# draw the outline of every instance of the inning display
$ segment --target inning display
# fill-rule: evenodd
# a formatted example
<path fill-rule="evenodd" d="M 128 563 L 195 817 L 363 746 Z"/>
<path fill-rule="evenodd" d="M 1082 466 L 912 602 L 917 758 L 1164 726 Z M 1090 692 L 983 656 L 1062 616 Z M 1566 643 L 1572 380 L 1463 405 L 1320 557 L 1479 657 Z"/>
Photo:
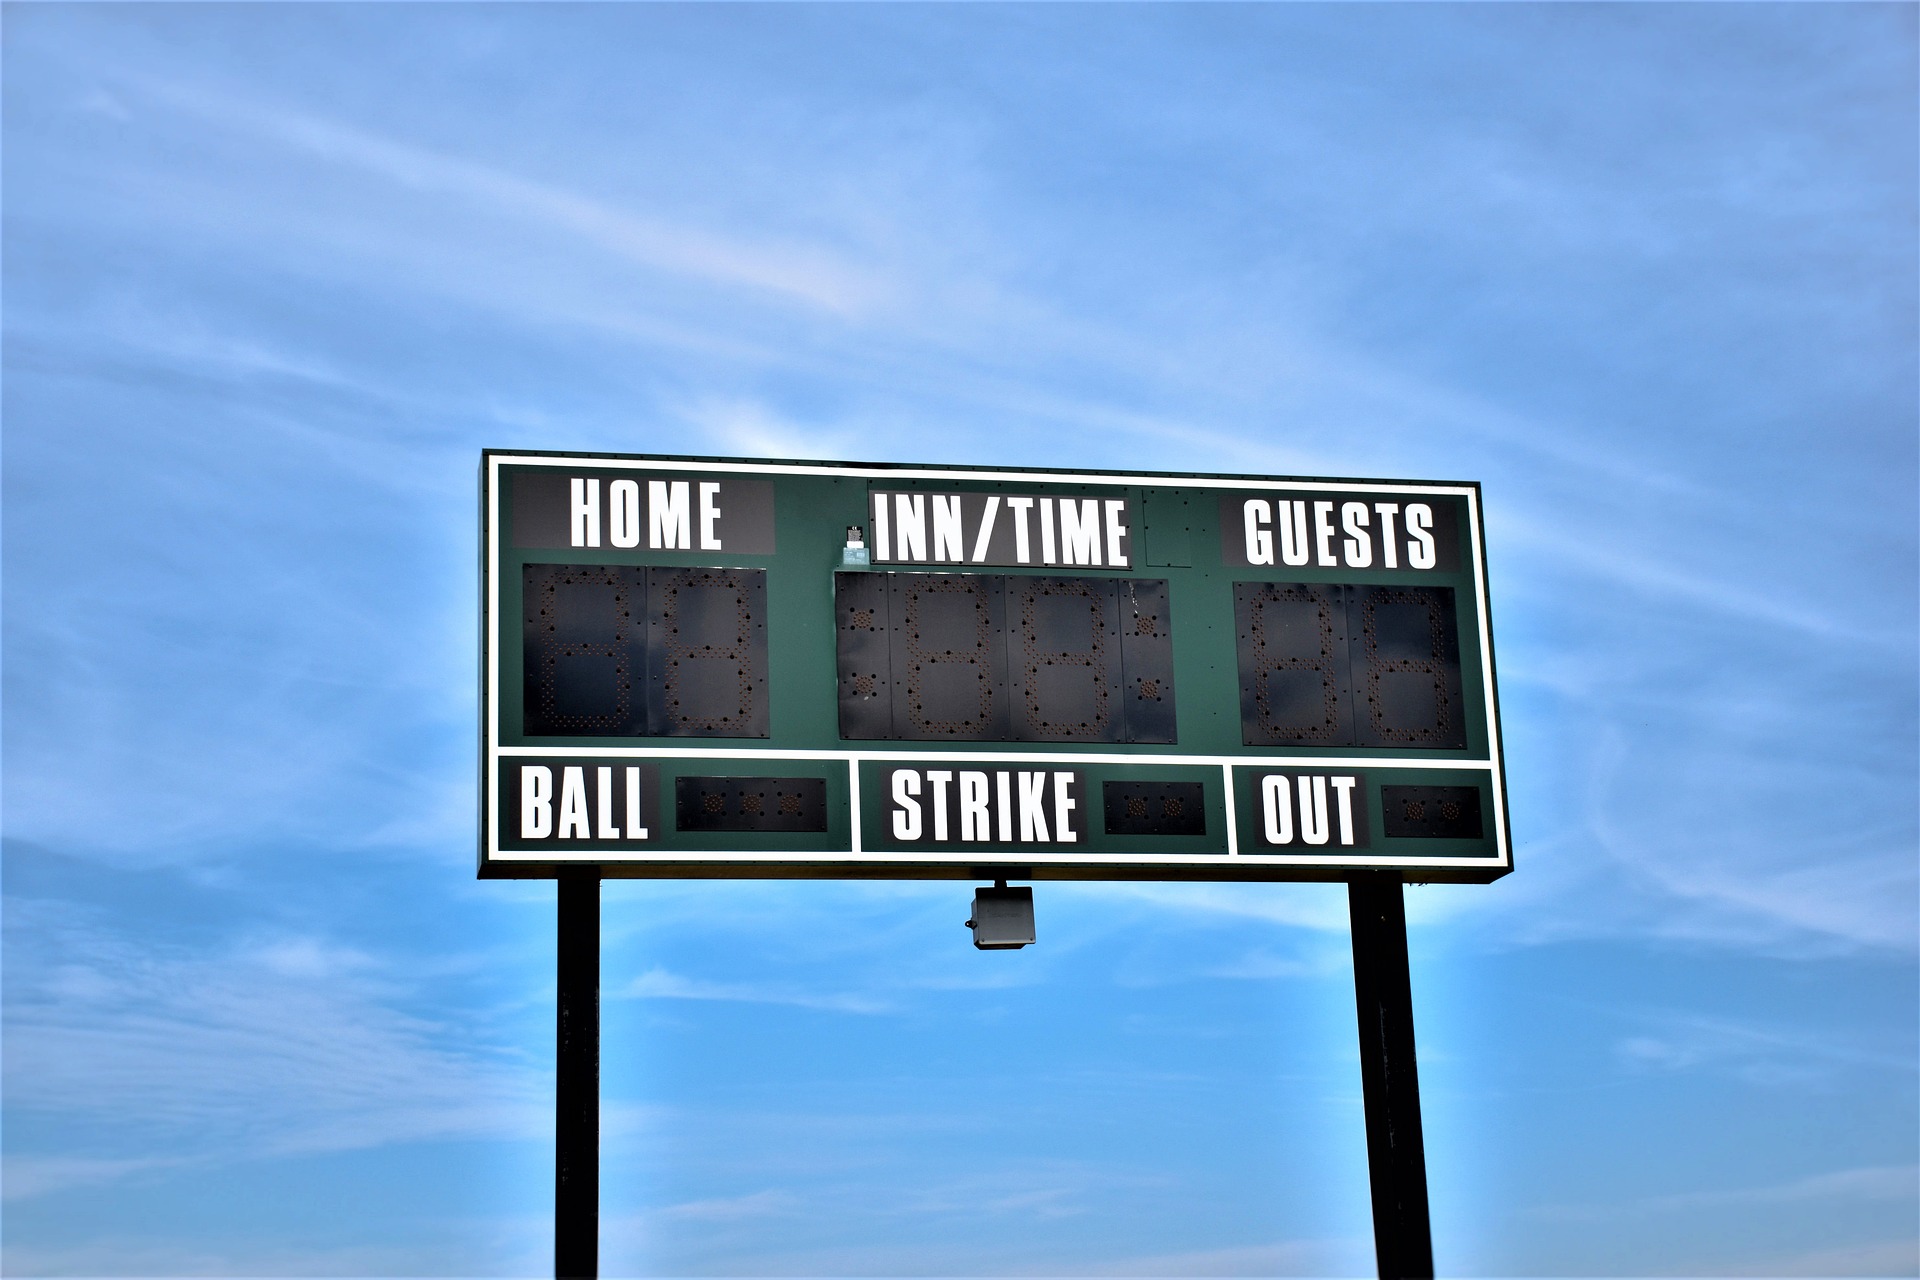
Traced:
<path fill-rule="evenodd" d="M 834 575 L 840 736 L 848 740 L 1163 743 L 1177 742 L 1168 587 L 1166 580 L 979 574 L 843 573 Z"/>

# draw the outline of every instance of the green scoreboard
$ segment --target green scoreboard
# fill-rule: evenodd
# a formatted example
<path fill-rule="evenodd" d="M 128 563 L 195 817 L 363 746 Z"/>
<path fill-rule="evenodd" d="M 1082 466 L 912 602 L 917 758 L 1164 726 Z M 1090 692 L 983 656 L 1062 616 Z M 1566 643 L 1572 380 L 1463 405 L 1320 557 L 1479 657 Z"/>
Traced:
<path fill-rule="evenodd" d="M 1394 871 L 1413 881 L 1489 881 L 1511 869 L 1478 484 L 1057 471 L 490 451 L 482 455 L 482 877 L 543 877 L 584 865 L 610 876 L 1246 880 L 1335 879 L 1357 870 Z"/>

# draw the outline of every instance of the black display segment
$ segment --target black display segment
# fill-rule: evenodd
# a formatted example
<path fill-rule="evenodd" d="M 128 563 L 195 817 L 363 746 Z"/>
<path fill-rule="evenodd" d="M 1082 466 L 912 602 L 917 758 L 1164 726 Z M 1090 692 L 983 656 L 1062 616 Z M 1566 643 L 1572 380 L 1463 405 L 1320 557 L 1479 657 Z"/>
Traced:
<path fill-rule="evenodd" d="M 1235 583 L 1236 643 L 1239 661 L 1243 741 L 1248 745 L 1288 744 L 1333 745 L 1353 743 L 1345 594 L 1342 587 L 1324 584 Z"/>
<path fill-rule="evenodd" d="M 850 740 L 892 739 L 892 637 L 889 574 L 849 573 L 835 576 L 835 614 L 840 738 Z"/>
<path fill-rule="evenodd" d="M 1007 582 L 1011 628 L 1010 663 L 1017 735 L 1021 740 L 1119 742 L 1123 736 L 1121 652 L 1117 613 L 1110 584 L 1096 579 L 1055 577 L 1016 577 Z"/>
<path fill-rule="evenodd" d="M 1384 833 L 1390 837 L 1480 839 L 1483 834 L 1480 788 L 1473 786 L 1410 786 L 1386 785 L 1381 788 Z"/>
<path fill-rule="evenodd" d="M 631 736 L 647 733 L 646 660 L 646 569 L 622 566 L 526 565 L 523 569 L 525 732 L 530 735 Z"/>
<path fill-rule="evenodd" d="M 1456 749 L 1466 746 L 1458 640 L 1453 593 L 1449 587 L 1348 587 L 1352 664 L 1358 708 L 1357 742 L 1364 746 L 1415 746 Z"/>
<path fill-rule="evenodd" d="M 651 689 L 658 694 L 652 732 L 660 736 L 713 736 L 762 738 L 768 736 L 765 570 L 672 568 L 649 569 L 649 672 Z"/>
<path fill-rule="evenodd" d="M 1244 582 L 1234 588 L 1243 741 L 1247 746 L 1280 744 L 1463 749 L 1466 739 L 1456 612 L 1452 588 Z"/>
<path fill-rule="evenodd" d="M 825 779 L 787 777 L 707 777 L 683 776 L 675 779 L 676 829 L 683 832 L 825 832 L 828 828 Z"/>
<path fill-rule="evenodd" d="M 529 564 L 522 569 L 523 611 L 524 733 L 528 736 L 711 736 L 764 738 L 768 735 L 765 570 L 676 569 L 617 566 Z"/>
<path fill-rule="evenodd" d="M 836 575 L 836 622 L 840 737 L 847 740 L 1106 742 L 1174 742 L 1175 730 L 1170 621 L 1166 581 L 1017 575 L 846 573 Z"/>
<path fill-rule="evenodd" d="M 1129 834 L 1203 836 L 1206 832 L 1204 785 L 1198 782 L 1132 781 L 1109 780 L 1103 783 L 1104 828 L 1108 834 Z"/>
<path fill-rule="evenodd" d="M 892 667 L 895 677 L 892 737 L 911 740 L 1006 740 L 1008 719 L 1004 638 L 1005 597 L 999 576 L 947 574 L 887 575 L 890 600 Z"/>
<path fill-rule="evenodd" d="M 1173 651 L 1169 586 L 1165 579 L 1123 579 L 1113 582 L 1119 614 L 1122 661 L 1125 677 L 1124 707 L 1128 742 L 1170 744 L 1177 742 L 1173 688 Z"/>

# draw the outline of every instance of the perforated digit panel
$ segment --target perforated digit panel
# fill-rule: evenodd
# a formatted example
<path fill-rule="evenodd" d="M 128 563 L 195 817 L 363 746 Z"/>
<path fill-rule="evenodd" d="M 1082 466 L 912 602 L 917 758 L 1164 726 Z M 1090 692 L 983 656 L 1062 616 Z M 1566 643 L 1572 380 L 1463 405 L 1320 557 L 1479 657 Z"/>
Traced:
<path fill-rule="evenodd" d="M 820 778 L 683 776 L 675 779 L 676 829 L 683 832 L 714 831 L 739 832 L 773 831 L 784 832 L 820 832 L 828 829 L 825 780 Z"/>
<path fill-rule="evenodd" d="M 839 736 L 844 740 L 884 740 L 893 738 L 892 655 L 890 601 L 886 574 L 857 572 L 835 574 L 836 653 L 838 676 Z"/>
<path fill-rule="evenodd" d="M 1119 742 L 1123 739 L 1122 669 L 1115 586 L 1111 580 L 1059 577 L 1010 577 L 1006 579 L 1014 737 L 1019 740 Z"/>
<path fill-rule="evenodd" d="M 1354 690 L 1357 697 L 1357 742 L 1365 746 L 1415 746 L 1433 748 L 1465 748 L 1466 738 L 1454 594 L 1450 587 L 1350 587 L 1349 621 Z"/>
<path fill-rule="evenodd" d="M 648 572 L 649 671 L 653 696 L 650 730 L 657 736 L 768 737 L 767 638 L 764 570 L 705 568 L 673 569 L 655 567 Z"/>
<path fill-rule="evenodd" d="M 1388 785 L 1381 788 L 1384 834 L 1393 837 L 1480 839 L 1483 833 L 1480 788 L 1472 786 L 1410 786 Z"/>
<path fill-rule="evenodd" d="M 1103 783 L 1104 830 L 1109 834 L 1135 834 L 1200 836 L 1206 833 L 1204 784 L 1196 782 L 1125 781 L 1108 780 Z"/>
<path fill-rule="evenodd" d="M 1177 742 L 1170 589 L 1166 579 L 1120 579 L 1115 582 L 1123 669 L 1121 701 L 1124 709 L 1126 742 L 1168 744 Z"/>
<path fill-rule="evenodd" d="M 1175 742 L 1171 624 L 1167 580 L 950 574 L 844 573 L 835 576 L 835 627 L 840 736 L 843 740 L 1130 741 Z"/>
<path fill-rule="evenodd" d="M 1245 745 L 1291 744 L 1344 745 L 1354 742 L 1344 588 L 1336 585 L 1242 582 L 1234 584 L 1237 656 L 1240 682 L 1242 735 Z"/>
<path fill-rule="evenodd" d="M 646 733 L 648 717 L 645 610 L 647 570 L 639 567 L 531 564 L 522 567 L 523 605 L 524 732 L 528 735 L 640 735 Z"/>
<path fill-rule="evenodd" d="M 892 625 L 893 736 L 909 740 L 1006 740 L 1008 718 L 1002 575 L 926 574 L 888 574 Z"/>

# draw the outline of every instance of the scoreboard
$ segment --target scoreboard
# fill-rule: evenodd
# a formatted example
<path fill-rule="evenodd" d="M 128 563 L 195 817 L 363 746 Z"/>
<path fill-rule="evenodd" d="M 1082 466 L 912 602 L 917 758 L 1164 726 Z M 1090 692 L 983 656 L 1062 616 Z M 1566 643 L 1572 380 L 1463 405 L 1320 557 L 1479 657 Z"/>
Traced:
<path fill-rule="evenodd" d="M 490 451 L 483 453 L 481 876 L 544 877 L 583 865 L 609 876 L 1247 880 L 1333 879 L 1357 870 L 1393 870 L 1414 881 L 1490 881 L 1511 869 L 1478 484 L 1021 470 Z"/>

